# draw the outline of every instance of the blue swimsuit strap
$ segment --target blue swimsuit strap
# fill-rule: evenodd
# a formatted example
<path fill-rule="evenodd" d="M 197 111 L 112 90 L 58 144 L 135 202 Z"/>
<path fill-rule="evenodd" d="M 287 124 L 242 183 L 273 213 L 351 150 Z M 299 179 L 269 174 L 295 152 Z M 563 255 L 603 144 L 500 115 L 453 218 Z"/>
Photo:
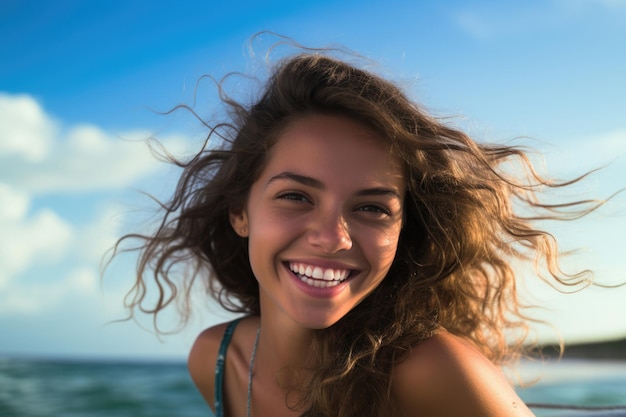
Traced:
<path fill-rule="evenodd" d="M 216 417 L 223 417 L 224 410 L 223 409 L 223 387 L 224 371 L 227 349 L 232 337 L 234 330 L 241 319 L 237 319 L 228 324 L 221 342 L 220 344 L 215 371 L 215 378 L 214 405 L 216 413 Z"/>

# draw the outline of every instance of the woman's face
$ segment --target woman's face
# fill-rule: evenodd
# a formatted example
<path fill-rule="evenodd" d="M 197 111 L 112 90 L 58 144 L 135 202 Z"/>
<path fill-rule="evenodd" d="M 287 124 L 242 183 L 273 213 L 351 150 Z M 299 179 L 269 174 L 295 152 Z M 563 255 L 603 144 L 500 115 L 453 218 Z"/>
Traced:
<path fill-rule="evenodd" d="M 251 267 L 259 284 L 262 314 L 285 315 L 300 325 L 309 328 L 325 328 L 334 324 L 376 288 L 386 275 L 395 257 L 403 216 L 402 212 L 405 184 L 400 163 L 390 153 L 382 140 L 364 126 L 349 119 L 337 116 L 311 115 L 294 121 L 284 130 L 271 150 L 266 167 L 251 188 L 245 209 L 240 212 L 231 212 L 231 223 L 238 234 L 249 238 L 249 252 Z"/>

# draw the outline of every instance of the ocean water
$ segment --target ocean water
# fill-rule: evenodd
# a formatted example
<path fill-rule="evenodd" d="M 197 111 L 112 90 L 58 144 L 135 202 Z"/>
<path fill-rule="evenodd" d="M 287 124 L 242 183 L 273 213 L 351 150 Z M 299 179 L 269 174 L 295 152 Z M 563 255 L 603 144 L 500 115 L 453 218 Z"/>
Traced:
<path fill-rule="evenodd" d="M 0 417 L 102 417 L 106 416 L 125 417 L 173 417 L 196 417 L 212 415 L 190 380 L 184 363 L 112 361 L 60 360 L 0 359 Z M 520 375 L 526 382 L 541 376 L 541 382 L 518 391 L 525 402 L 592 406 L 613 405 L 626 405 L 626 362 L 605 363 L 564 361 L 557 364 L 540 365 L 527 363 L 520 368 Z M 537 416 L 550 416 L 615 415 L 602 413 L 593 414 L 568 411 L 535 409 Z"/>
<path fill-rule="evenodd" d="M 600 417 L 609 416 L 621 416 L 626 417 L 626 361 L 563 360 L 558 362 L 536 363 L 524 363 L 518 367 L 519 378 L 527 382 L 538 381 L 533 384 L 517 390 L 521 398 L 527 403 L 536 403 L 566 405 L 593 408 L 598 410 L 565 410 L 536 408 L 532 410 L 539 416 L 596 416 Z M 609 410 L 609 406 L 620 406 L 618 410 Z"/>
<path fill-rule="evenodd" d="M 30 360 L 26 359 L 0 359 L 0 417 L 103 417 L 107 416 L 124 417 L 197 417 L 210 415 L 207 407 L 190 380 L 184 363 L 150 363 L 115 361 Z"/>

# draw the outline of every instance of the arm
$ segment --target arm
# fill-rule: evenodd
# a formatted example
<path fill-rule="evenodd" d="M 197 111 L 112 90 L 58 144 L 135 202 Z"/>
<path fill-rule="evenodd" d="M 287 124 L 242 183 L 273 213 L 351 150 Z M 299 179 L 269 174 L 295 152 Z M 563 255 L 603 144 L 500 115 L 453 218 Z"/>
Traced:
<path fill-rule="evenodd" d="M 532 417 L 533 413 L 529 410 L 515 392 L 500 370 L 467 341 L 444 331 L 416 346 L 406 360 L 396 366 L 393 377 L 393 392 L 408 417 L 416 416 L 439 417 L 461 416 L 468 417 L 499 417 L 503 416 L 522 417 Z"/>

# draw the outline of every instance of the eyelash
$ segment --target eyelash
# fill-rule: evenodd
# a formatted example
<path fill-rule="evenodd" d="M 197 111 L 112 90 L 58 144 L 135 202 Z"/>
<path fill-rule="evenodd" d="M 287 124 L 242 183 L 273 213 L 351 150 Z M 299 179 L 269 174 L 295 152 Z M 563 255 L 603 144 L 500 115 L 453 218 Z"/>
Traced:
<path fill-rule="evenodd" d="M 311 200 L 304 194 L 303 193 L 290 191 L 291 192 L 286 192 L 278 195 L 276 199 L 280 199 L 303 202 L 302 201 L 310 202 Z"/>
<path fill-rule="evenodd" d="M 376 213 L 384 214 L 390 217 L 391 213 L 387 208 L 376 205 L 370 204 L 369 205 L 365 205 L 358 208 L 359 211 L 371 212 Z"/>
<path fill-rule="evenodd" d="M 278 195 L 276 199 L 288 200 L 298 202 L 311 202 L 311 199 L 304 194 L 303 193 L 290 191 Z M 367 212 L 383 214 L 387 216 L 391 216 L 391 211 L 384 207 L 378 205 L 372 204 L 367 204 L 357 208 L 356 211 L 360 211 Z"/>

